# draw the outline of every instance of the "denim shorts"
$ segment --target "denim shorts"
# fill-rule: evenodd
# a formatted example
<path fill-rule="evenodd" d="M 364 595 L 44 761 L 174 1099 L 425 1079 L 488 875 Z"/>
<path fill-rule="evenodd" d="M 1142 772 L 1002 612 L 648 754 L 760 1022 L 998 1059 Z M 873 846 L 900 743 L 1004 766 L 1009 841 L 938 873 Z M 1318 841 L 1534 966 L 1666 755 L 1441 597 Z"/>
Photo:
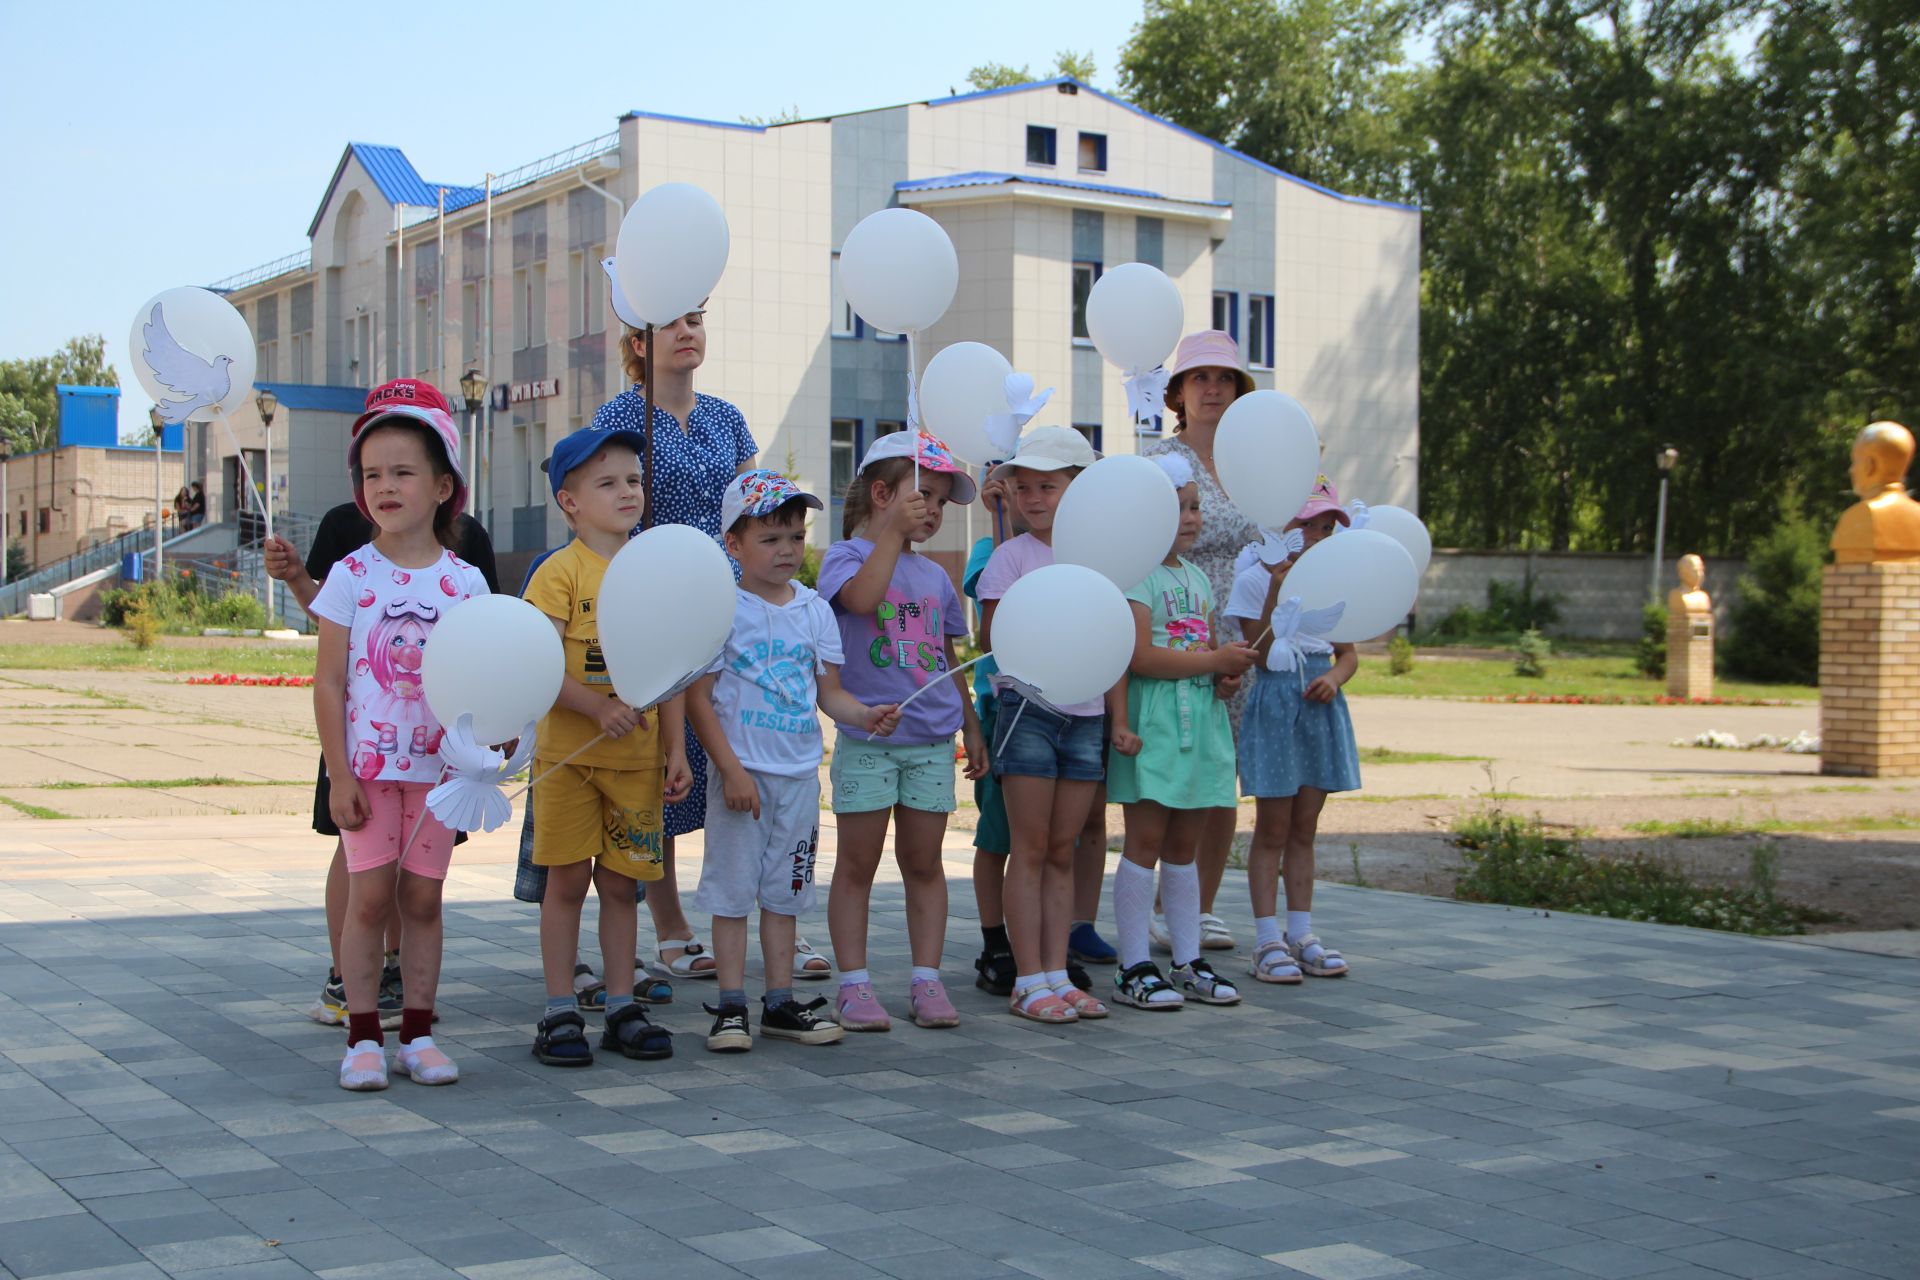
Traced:
<path fill-rule="evenodd" d="M 1010 689 L 999 692 L 995 741 L 988 743 L 994 776 L 1025 776 L 1096 782 L 1104 780 L 1105 716 L 1067 716 L 1025 698 Z"/>

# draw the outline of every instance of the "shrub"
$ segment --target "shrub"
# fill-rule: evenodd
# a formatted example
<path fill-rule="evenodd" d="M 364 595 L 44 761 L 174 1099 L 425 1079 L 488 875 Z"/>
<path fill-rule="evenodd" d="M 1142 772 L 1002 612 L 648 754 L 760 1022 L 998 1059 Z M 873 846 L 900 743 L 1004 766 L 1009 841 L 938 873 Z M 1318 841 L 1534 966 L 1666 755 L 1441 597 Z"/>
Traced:
<path fill-rule="evenodd" d="M 1643 606 L 1642 630 L 1635 658 L 1637 668 L 1643 676 L 1663 680 L 1666 676 L 1668 611 L 1663 604 L 1650 603 Z"/>
<path fill-rule="evenodd" d="M 1392 675 L 1403 676 L 1410 674 L 1414 668 L 1416 651 L 1413 642 L 1403 633 L 1397 632 L 1389 642 L 1388 647 L 1389 668 Z"/>
<path fill-rule="evenodd" d="M 204 603 L 198 611 L 199 626 L 235 629 L 264 629 L 269 623 L 265 606 L 261 600 L 252 596 L 235 593 Z"/>
<path fill-rule="evenodd" d="M 202 593 L 191 576 L 175 580 L 148 581 L 102 594 L 102 624 L 132 629 L 136 615 L 144 619 L 140 625 L 151 628 L 153 633 L 196 634 L 204 628 L 259 629 L 268 625 L 265 607 L 257 597 L 235 593 L 213 599 Z"/>
<path fill-rule="evenodd" d="M 1728 673 L 1757 681 L 1814 684 L 1818 681 L 1821 582 L 1826 548 L 1822 531 L 1806 518 L 1793 513 L 1758 542 L 1749 558 L 1747 571 L 1740 580 L 1740 597 L 1730 615 L 1727 635 L 1720 647 L 1721 662 Z"/>
<path fill-rule="evenodd" d="M 125 612 L 124 628 L 128 638 L 135 648 L 142 651 L 151 649 L 162 631 L 159 620 L 150 609 L 141 603 L 137 603 Z"/>
<path fill-rule="evenodd" d="M 796 575 L 796 580 L 810 588 L 816 587 L 822 557 L 820 551 L 811 544 L 804 549 L 802 563 Z"/>
<path fill-rule="evenodd" d="M 1516 675 L 1528 678 L 1540 678 L 1546 675 L 1546 660 L 1551 654 L 1551 643 L 1535 629 L 1527 629 L 1520 637 L 1516 645 L 1514 657 L 1514 671 Z"/>
<path fill-rule="evenodd" d="M 1529 574 L 1516 584 L 1492 580 L 1487 585 L 1487 607 L 1481 610 L 1468 605 L 1455 606 L 1434 628 L 1432 634 L 1448 639 L 1459 640 L 1477 637 L 1516 636 L 1529 630 L 1539 630 L 1552 626 L 1561 616 L 1562 597 L 1556 593 L 1538 590 L 1534 576 Z"/>

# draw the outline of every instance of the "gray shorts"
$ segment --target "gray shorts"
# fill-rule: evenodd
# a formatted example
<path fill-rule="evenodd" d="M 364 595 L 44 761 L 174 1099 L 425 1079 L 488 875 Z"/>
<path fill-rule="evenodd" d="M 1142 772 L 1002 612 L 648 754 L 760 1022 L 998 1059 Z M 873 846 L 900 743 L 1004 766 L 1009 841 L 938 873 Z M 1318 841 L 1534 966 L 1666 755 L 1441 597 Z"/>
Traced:
<path fill-rule="evenodd" d="M 704 839 L 704 856 L 696 900 L 701 911 L 715 917 L 740 918 L 750 915 L 755 907 L 790 916 L 800 916 L 814 907 L 814 876 L 819 820 L 820 785 L 817 773 L 798 778 L 751 772 L 760 795 L 760 817 L 727 809 L 718 777 L 708 787 Z"/>

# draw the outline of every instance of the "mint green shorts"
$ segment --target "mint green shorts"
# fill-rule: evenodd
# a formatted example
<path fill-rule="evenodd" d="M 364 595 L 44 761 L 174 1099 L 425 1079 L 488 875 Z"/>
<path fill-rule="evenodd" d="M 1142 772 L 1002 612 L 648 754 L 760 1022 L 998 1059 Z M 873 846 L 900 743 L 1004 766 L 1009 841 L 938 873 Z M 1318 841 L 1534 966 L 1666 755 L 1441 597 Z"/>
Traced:
<path fill-rule="evenodd" d="M 928 745 L 899 745 L 865 741 L 841 735 L 836 740 L 830 772 L 832 787 L 832 809 L 836 814 L 872 812 L 900 806 L 931 813 L 952 813 L 955 809 L 955 759 L 952 739 Z"/>

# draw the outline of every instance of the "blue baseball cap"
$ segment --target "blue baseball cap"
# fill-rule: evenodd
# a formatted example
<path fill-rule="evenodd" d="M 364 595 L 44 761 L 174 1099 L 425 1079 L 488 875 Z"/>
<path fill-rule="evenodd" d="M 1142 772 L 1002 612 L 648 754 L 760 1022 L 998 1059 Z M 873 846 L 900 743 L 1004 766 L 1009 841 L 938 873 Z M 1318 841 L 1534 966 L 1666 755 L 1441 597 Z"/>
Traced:
<path fill-rule="evenodd" d="M 542 469 L 548 474 L 553 492 L 557 495 L 570 472 L 590 460 L 607 444 L 617 442 L 627 444 L 638 455 L 644 456 L 645 439 L 642 432 L 629 428 L 595 428 L 590 426 L 570 433 L 555 444 L 550 457 L 542 463 Z"/>

